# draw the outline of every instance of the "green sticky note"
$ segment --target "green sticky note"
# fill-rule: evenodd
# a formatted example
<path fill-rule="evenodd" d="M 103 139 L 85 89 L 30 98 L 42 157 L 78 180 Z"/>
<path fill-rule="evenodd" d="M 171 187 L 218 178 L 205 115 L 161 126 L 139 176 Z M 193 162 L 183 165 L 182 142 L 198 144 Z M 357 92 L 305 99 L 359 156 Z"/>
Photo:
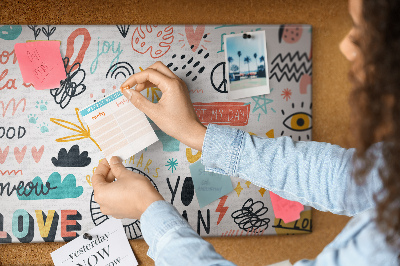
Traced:
<path fill-rule="evenodd" d="M 205 167 L 201 163 L 199 159 L 197 162 L 190 165 L 190 170 L 196 194 L 200 207 L 201 208 L 207 205 L 234 190 L 229 176 L 219 174 L 205 171 Z"/>

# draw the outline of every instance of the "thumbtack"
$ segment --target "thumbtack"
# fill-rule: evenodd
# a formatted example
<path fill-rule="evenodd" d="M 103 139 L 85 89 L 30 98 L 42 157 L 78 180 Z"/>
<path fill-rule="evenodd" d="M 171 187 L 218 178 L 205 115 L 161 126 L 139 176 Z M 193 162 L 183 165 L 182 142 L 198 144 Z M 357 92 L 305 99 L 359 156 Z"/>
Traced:
<path fill-rule="evenodd" d="M 243 36 L 244 40 L 245 39 L 249 38 L 250 40 L 251 36 L 252 35 L 244 33 Z"/>
<path fill-rule="evenodd" d="M 86 239 L 91 240 L 94 238 L 92 237 L 96 237 L 97 236 L 93 236 L 88 233 L 84 233 L 83 238 Z"/>

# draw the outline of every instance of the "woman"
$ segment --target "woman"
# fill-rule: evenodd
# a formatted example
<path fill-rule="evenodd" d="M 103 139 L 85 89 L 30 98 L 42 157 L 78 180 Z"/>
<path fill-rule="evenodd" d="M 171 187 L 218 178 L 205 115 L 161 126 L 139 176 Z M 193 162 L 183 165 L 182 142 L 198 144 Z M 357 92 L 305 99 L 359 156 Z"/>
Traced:
<path fill-rule="evenodd" d="M 186 85 L 159 61 L 147 69 L 130 77 L 122 86 L 132 87 L 136 85 L 136 90 L 124 89 L 123 93 L 134 105 L 148 116 L 166 133 L 196 150 L 202 150 L 202 162 L 208 170 L 232 176 L 237 176 L 262 186 L 289 200 L 294 200 L 321 210 L 354 217 L 343 230 L 313 261 L 305 260 L 298 261 L 295 265 L 398 265 L 400 244 L 400 166 L 396 160 L 400 155 L 400 27 L 398 20 L 400 12 L 400 0 L 349 0 L 349 11 L 354 23 L 352 28 L 340 45 L 341 51 L 352 64 L 350 76 L 354 89 L 351 99 L 351 105 L 353 109 L 352 124 L 357 149 L 344 149 L 331 144 L 314 142 L 296 142 L 287 137 L 272 139 L 262 139 L 232 128 L 210 125 L 206 128 L 199 122 L 191 103 Z M 109 165 L 105 159 L 99 164 L 93 177 L 94 196 L 103 213 L 118 218 L 131 218 L 140 219 L 144 238 L 149 246 L 148 254 L 157 264 L 174 265 L 233 265 L 215 252 L 212 246 L 197 235 L 171 204 L 167 203 L 145 177 L 128 171 L 117 157 L 112 157 Z M 156 104 L 149 102 L 139 91 L 156 85 L 162 92 L 162 99 Z"/>

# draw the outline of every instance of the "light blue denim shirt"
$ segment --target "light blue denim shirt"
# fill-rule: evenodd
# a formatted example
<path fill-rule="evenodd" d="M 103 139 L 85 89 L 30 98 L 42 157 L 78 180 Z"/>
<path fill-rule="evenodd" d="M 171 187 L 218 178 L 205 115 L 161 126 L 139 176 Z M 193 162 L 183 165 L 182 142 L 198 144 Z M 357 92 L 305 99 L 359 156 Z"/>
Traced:
<path fill-rule="evenodd" d="M 240 177 L 277 194 L 286 199 L 296 201 L 320 210 L 353 217 L 339 235 L 313 260 L 301 260 L 293 265 L 321 265 L 325 266 L 336 265 L 398 265 L 397 258 L 399 253 L 386 244 L 384 235 L 380 233 L 374 220 L 375 208 L 373 196 L 382 186 L 378 173 L 378 168 L 382 163 L 380 144 L 376 144 L 373 149 L 377 156 L 375 168 L 370 172 L 364 185 L 358 186 L 351 176 L 353 149 L 345 149 L 328 143 L 295 141 L 288 137 L 282 137 L 271 139 L 252 136 L 243 131 L 232 128 L 210 124 L 207 129 L 203 145 L 201 161 L 206 166 L 206 170 L 226 175 Z M 211 244 L 201 238 L 170 203 L 163 201 L 157 201 L 150 205 L 141 217 L 141 227 L 144 239 L 149 246 L 148 255 L 155 261 L 156 265 L 234 265 L 215 252 Z"/>

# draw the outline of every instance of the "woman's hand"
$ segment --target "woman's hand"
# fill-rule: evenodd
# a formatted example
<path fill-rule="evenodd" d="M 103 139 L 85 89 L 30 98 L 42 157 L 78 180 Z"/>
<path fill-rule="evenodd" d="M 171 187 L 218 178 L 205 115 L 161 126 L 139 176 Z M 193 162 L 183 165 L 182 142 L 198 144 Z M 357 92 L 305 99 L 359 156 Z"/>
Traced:
<path fill-rule="evenodd" d="M 131 102 L 137 108 L 146 114 L 162 131 L 190 147 L 201 151 L 206 130 L 206 127 L 201 124 L 196 114 L 189 96 L 189 92 L 185 83 L 170 70 L 170 69 L 160 62 L 157 62 L 145 70 L 135 74 L 128 78 L 122 85 L 123 93 Z M 150 87 L 156 87 L 160 89 L 162 93 L 162 97 L 158 103 L 152 103 L 139 92 Z M 135 85 L 136 89 L 129 89 Z M 123 89 L 128 86 L 129 88 Z"/>
<path fill-rule="evenodd" d="M 94 191 L 94 199 L 100 206 L 100 210 L 103 214 L 112 216 L 118 219 L 126 218 L 139 219 L 143 213 L 153 202 L 164 199 L 158 191 L 154 187 L 150 181 L 144 176 L 133 172 L 126 169 L 118 157 L 113 156 L 110 161 L 110 165 L 105 158 L 101 161 L 96 169 L 92 178 L 92 183 Z M 118 179 L 114 182 L 113 182 L 115 178 Z"/>

